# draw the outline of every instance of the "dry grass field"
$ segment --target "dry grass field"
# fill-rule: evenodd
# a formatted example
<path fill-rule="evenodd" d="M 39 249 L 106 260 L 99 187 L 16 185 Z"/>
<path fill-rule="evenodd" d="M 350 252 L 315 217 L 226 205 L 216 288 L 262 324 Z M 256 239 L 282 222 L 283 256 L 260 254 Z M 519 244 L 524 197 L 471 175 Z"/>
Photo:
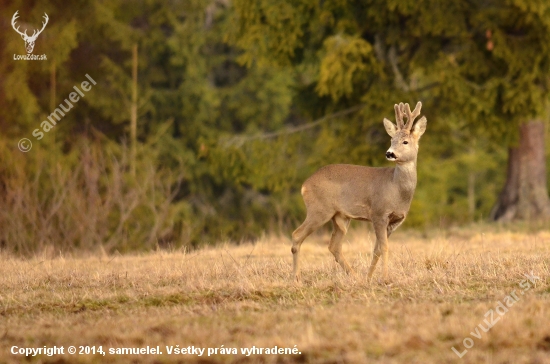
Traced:
<path fill-rule="evenodd" d="M 351 230 L 344 243 L 344 254 L 357 273 L 356 277 L 346 277 L 327 249 L 328 235 L 311 236 L 303 245 L 303 282 L 299 286 L 290 281 L 291 265 L 290 241 L 283 238 L 266 238 L 255 244 L 225 245 L 188 252 L 178 251 L 129 256 L 99 254 L 86 257 L 39 257 L 27 260 L 0 255 L 0 362 L 65 363 L 119 362 L 276 363 L 294 362 L 333 363 L 550 363 L 550 232 L 541 231 L 532 233 L 492 232 L 472 229 L 446 232 L 427 238 L 397 231 L 390 241 L 390 284 L 379 283 L 381 269 L 377 269 L 373 283 L 365 282 L 374 236 L 366 230 Z M 28 356 L 12 354 L 13 349 L 64 346 L 64 354 Z M 142 348 L 160 346 L 161 354 L 118 355 L 107 352 L 118 348 Z M 296 348 L 297 354 L 241 354 L 241 348 Z M 67 354 L 70 345 L 101 347 L 105 354 Z M 182 348 L 206 348 L 203 355 L 167 353 L 167 345 Z M 220 354 L 222 349 L 236 348 L 237 354 Z M 541 278 L 530 281 L 523 275 L 532 273 Z M 218 348 L 218 354 L 208 355 L 208 348 Z M 491 320 L 494 325 L 487 332 L 483 330 Z M 462 354 L 461 359 L 451 348 Z"/>

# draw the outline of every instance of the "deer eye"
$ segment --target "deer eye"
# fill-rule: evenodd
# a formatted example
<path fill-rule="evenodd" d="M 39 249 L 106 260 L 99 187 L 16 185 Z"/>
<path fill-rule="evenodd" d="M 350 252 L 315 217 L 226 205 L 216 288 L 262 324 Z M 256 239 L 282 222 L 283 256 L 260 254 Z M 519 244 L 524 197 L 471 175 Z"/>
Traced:
<path fill-rule="evenodd" d="M 404 141 L 403 144 L 408 144 L 408 141 Z"/>

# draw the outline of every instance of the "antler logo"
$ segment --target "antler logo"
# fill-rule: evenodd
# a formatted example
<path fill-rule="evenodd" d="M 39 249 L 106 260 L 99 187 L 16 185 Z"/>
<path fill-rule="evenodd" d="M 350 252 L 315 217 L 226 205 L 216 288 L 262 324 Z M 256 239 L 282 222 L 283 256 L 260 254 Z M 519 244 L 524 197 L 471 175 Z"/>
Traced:
<path fill-rule="evenodd" d="M 32 53 L 34 48 L 35 42 L 39 34 L 43 31 L 47 24 L 49 19 L 45 12 L 44 16 L 45 21 L 42 24 L 42 28 L 38 31 L 34 30 L 32 35 L 30 36 L 27 35 L 27 29 L 24 33 L 19 30 L 19 25 L 16 29 L 16 20 L 18 17 L 18 11 L 12 16 L 12 23 L 11 21 L 12 26 L 17 33 L 19 33 L 25 42 L 25 47 L 28 54 Z"/>

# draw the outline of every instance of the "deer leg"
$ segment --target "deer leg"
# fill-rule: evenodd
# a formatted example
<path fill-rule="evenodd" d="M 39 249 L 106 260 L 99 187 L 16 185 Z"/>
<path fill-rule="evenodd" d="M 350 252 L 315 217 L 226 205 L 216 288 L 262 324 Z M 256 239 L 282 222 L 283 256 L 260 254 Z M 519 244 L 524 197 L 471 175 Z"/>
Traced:
<path fill-rule="evenodd" d="M 347 231 L 347 227 L 350 220 L 342 215 L 337 214 L 332 218 L 333 226 L 333 230 L 331 238 L 328 249 L 334 255 L 336 263 L 339 263 L 344 270 L 348 274 L 353 274 L 353 271 L 345 259 L 342 253 L 342 242 L 343 238 Z"/>
<path fill-rule="evenodd" d="M 293 244 L 291 250 L 293 257 L 293 274 L 294 278 L 298 283 L 301 279 L 300 272 L 299 255 L 300 249 L 303 242 L 311 233 L 324 224 L 332 217 L 322 213 L 310 213 L 309 210 L 307 216 L 305 220 L 292 234 L 292 240 Z"/>
<path fill-rule="evenodd" d="M 394 231 L 404 222 L 405 218 L 404 216 L 397 220 L 391 221 L 390 222 L 387 227 L 387 237 L 389 240 L 389 238 L 393 231 Z"/>
<path fill-rule="evenodd" d="M 368 280 L 371 279 L 377 263 L 380 257 L 383 255 L 383 279 L 386 280 L 387 278 L 387 249 L 388 251 L 387 242 L 387 231 L 388 223 L 384 220 L 379 221 L 373 221 L 376 238 L 375 248 L 374 246 L 372 261 L 368 271 Z"/>

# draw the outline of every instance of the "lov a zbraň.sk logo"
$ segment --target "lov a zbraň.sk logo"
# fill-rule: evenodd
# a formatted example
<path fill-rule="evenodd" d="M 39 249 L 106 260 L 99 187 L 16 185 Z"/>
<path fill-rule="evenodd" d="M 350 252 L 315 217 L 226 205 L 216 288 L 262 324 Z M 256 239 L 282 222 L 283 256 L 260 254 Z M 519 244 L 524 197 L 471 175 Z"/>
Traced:
<path fill-rule="evenodd" d="M 48 23 L 48 15 L 44 12 L 42 27 L 40 30 L 33 30 L 33 34 L 29 36 L 27 33 L 28 29 L 23 32 L 19 30 L 20 26 L 16 26 L 16 21 L 18 17 L 18 11 L 16 11 L 12 18 L 11 24 L 14 30 L 19 34 L 20 34 L 25 43 L 27 54 L 23 55 L 18 55 L 14 54 L 14 60 L 46 60 L 47 58 L 45 54 L 39 55 L 33 55 L 32 53 L 34 49 L 36 39 L 42 32 Z"/>

